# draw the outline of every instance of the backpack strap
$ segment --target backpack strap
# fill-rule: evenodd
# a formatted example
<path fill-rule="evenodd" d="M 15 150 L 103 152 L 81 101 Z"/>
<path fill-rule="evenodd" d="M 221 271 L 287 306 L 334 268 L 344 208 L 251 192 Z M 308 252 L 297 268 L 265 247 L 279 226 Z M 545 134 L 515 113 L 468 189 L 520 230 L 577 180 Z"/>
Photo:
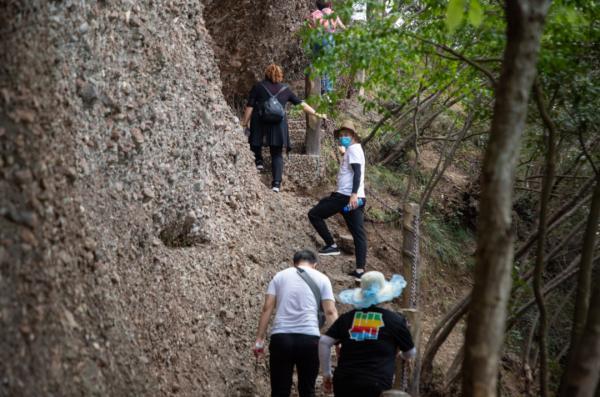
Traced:
<path fill-rule="evenodd" d="M 318 310 L 320 310 L 321 306 L 321 296 L 320 291 L 313 279 L 310 277 L 306 271 L 298 267 L 297 266 L 297 271 L 300 276 L 308 285 L 312 291 L 317 303 Z"/>
<path fill-rule="evenodd" d="M 287 85 L 283 85 L 283 86 L 275 95 L 271 94 L 271 93 L 268 89 L 263 83 L 264 82 L 260 82 L 260 84 L 265 90 L 271 98 L 277 97 L 280 94 L 288 88 Z"/>

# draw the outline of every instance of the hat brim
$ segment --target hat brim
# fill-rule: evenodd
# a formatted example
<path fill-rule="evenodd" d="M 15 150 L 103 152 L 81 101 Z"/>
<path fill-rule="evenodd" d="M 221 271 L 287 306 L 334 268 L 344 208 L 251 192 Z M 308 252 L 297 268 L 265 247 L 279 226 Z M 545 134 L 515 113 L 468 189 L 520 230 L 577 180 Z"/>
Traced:
<path fill-rule="evenodd" d="M 347 127 L 340 127 L 342 128 L 335 129 L 334 132 L 334 136 L 335 138 L 339 137 L 341 131 L 345 130 L 348 131 L 352 132 L 355 137 L 358 136 L 355 130 Z"/>
<path fill-rule="evenodd" d="M 376 295 L 367 298 L 363 295 L 362 288 L 351 289 L 340 292 L 339 297 L 340 302 L 353 305 L 356 308 L 361 309 L 370 307 L 370 306 L 385 302 L 390 301 L 399 296 L 400 296 L 403 290 L 406 286 L 406 280 L 400 275 L 393 275 L 389 281 L 386 281 L 384 286 L 380 289 Z"/>

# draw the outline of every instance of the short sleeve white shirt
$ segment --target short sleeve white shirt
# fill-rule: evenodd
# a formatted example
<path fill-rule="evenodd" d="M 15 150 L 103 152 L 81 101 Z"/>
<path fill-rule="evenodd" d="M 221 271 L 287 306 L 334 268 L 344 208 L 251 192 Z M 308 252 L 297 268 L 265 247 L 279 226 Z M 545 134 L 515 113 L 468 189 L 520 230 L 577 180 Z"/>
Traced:
<path fill-rule="evenodd" d="M 317 303 L 313 293 L 309 286 L 300 276 L 294 266 L 277 273 L 268 285 L 267 294 L 276 296 L 276 314 L 271 329 L 271 335 L 281 333 L 293 333 L 320 336 L 317 314 Z M 301 266 L 313 280 L 321 292 L 321 300 L 335 300 L 330 280 L 327 276 L 314 269 Z"/>
<path fill-rule="evenodd" d="M 355 143 L 347 148 L 345 153 L 338 173 L 337 182 L 338 187 L 337 192 L 344 195 L 348 196 L 352 195 L 352 191 L 354 172 L 350 164 L 360 164 L 361 172 L 360 184 L 357 192 L 358 198 L 365 198 L 364 182 L 365 172 L 365 156 L 361 144 Z"/>

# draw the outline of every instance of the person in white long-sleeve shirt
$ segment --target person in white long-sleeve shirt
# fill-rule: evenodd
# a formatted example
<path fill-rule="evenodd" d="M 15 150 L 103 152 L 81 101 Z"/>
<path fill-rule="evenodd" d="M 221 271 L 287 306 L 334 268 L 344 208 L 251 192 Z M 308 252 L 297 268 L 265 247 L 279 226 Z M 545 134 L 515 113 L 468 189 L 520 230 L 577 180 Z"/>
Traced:
<path fill-rule="evenodd" d="M 325 391 L 331 392 L 332 385 L 335 397 L 379 397 L 382 392 L 391 388 L 395 369 L 395 360 L 398 353 L 405 359 L 410 359 L 417 353 L 405 319 L 402 315 L 377 306 L 380 303 L 391 300 L 400 295 L 407 282 L 399 275 L 393 275 L 390 281 L 386 281 L 382 273 L 370 270 L 361 277 L 361 288 L 343 291 L 338 295 L 341 303 L 352 304 L 355 309 L 340 316 L 320 339 L 319 346 L 319 357 Z M 341 342 L 340 354 L 334 375 L 331 368 L 331 347 Z"/>

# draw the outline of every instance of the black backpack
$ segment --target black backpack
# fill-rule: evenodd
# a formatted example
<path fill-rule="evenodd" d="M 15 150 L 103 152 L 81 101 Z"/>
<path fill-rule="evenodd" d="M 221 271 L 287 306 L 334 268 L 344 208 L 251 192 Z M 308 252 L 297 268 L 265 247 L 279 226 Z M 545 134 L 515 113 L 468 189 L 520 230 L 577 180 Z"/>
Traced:
<path fill-rule="evenodd" d="M 274 95 L 272 95 L 265 85 L 261 83 L 261 86 L 265 89 L 269 96 L 269 99 L 260 104 L 258 108 L 258 115 L 260 120 L 265 123 L 272 124 L 280 123 L 284 119 L 285 115 L 285 109 L 277 99 L 277 96 L 285 90 L 288 86 L 284 86 Z"/>

